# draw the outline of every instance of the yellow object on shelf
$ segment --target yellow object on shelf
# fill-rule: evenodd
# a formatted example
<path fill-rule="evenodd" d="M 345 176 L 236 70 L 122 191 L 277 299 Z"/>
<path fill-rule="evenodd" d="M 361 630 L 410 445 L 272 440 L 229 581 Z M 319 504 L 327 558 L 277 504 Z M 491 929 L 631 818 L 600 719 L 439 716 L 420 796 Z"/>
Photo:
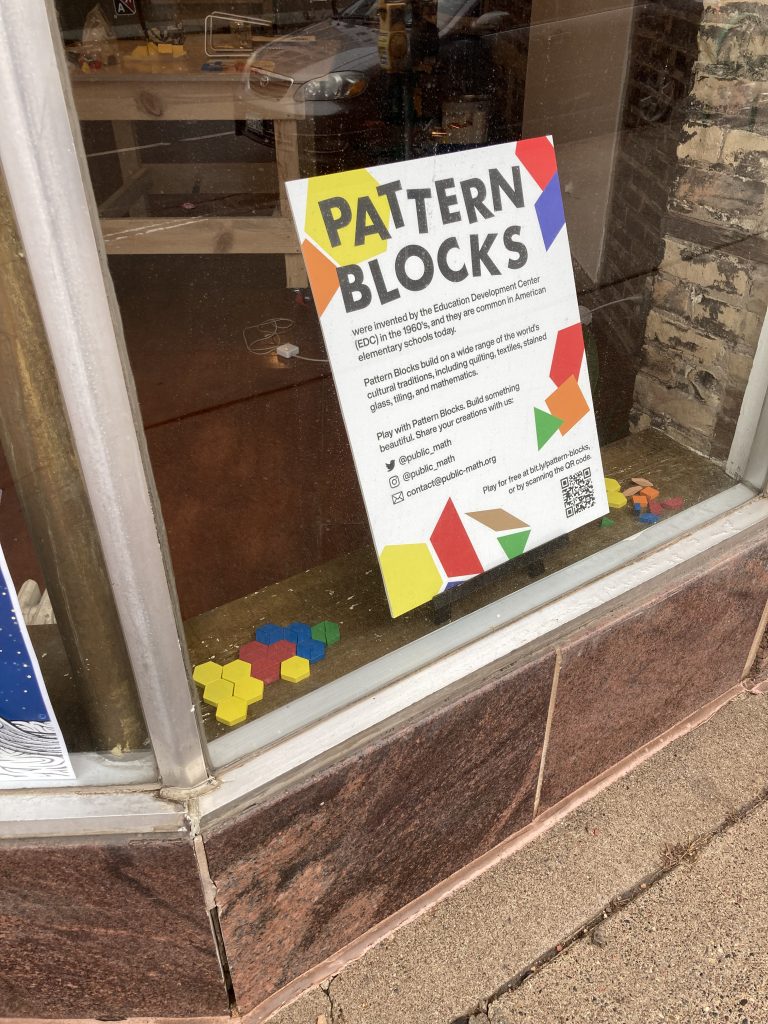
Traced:
<path fill-rule="evenodd" d="M 263 699 L 264 689 L 264 684 L 263 680 L 256 678 L 248 678 L 234 683 L 234 696 L 245 701 L 248 706 Z"/>
<path fill-rule="evenodd" d="M 604 482 L 607 493 L 616 492 L 621 492 L 621 487 L 620 482 L 612 478 L 604 478 Z"/>
<path fill-rule="evenodd" d="M 206 685 L 203 692 L 203 701 L 208 704 L 216 707 L 220 702 L 233 695 L 234 684 L 223 679 L 219 679 Z"/>
<path fill-rule="evenodd" d="M 222 669 L 221 676 L 223 679 L 236 684 L 241 681 L 251 679 L 251 664 L 238 658 L 225 664 Z"/>
<path fill-rule="evenodd" d="M 306 659 L 298 656 L 294 656 L 281 662 L 281 678 L 285 681 L 296 683 L 303 681 L 310 676 L 310 662 Z"/>
<path fill-rule="evenodd" d="M 245 700 L 235 696 L 231 696 L 218 703 L 216 710 L 216 719 L 221 723 L 228 726 L 233 726 L 241 723 L 245 721 L 247 717 L 247 710 L 248 706 Z"/>
<path fill-rule="evenodd" d="M 607 491 L 607 500 L 610 509 L 619 509 L 624 507 L 627 505 L 628 501 L 627 497 L 623 495 L 620 491 Z"/>
<path fill-rule="evenodd" d="M 203 687 L 222 678 L 222 666 L 212 661 L 207 661 L 196 666 L 193 670 L 193 680 L 198 684 Z"/>

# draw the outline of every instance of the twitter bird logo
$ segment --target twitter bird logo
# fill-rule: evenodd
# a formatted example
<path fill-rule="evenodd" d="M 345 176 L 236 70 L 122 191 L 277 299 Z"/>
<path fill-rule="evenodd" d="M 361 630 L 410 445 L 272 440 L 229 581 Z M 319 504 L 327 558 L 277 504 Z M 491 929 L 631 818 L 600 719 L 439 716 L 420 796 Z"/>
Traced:
<path fill-rule="evenodd" d="M 391 472 L 393 469 L 395 465 L 395 460 L 391 460 L 393 461 L 386 463 L 386 468 L 387 472 Z"/>

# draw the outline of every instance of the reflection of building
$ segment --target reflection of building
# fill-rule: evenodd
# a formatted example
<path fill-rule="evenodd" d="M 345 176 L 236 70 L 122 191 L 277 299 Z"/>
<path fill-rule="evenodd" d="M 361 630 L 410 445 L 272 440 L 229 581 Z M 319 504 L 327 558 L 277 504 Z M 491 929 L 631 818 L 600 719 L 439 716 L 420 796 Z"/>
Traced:
<path fill-rule="evenodd" d="M 698 62 L 677 152 L 676 176 L 664 219 L 664 253 L 650 292 L 650 304 L 632 417 L 635 427 L 656 426 L 690 446 L 722 462 L 727 458 L 762 326 L 768 295 L 768 276 L 764 238 L 766 170 L 762 129 L 763 86 L 753 80 L 755 62 L 763 60 L 764 34 L 759 11 L 744 12 L 736 5 L 720 5 L 720 9 L 706 8 L 700 28 Z"/>
<path fill-rule="evenodd" d="M 285 286 L 296 251 L 255 248 L 250 219 L 287 245 L 277 161 L 256 103 L 251 138 L 234 135 L 234 106 L 223 85 L 201 87 L 199 66 L 174 90 L 150 80 L 118 103 L 98 79 L 72 78 L 91 105 L 82 128 L 103 219 L 111 221 L 106 246 L 160 504 L 152 505 L 140 458 L 99 464 L 115 486 L 112 502 L 97 528 L 75 535 L 99 567 L 113 521 L 123 533 L 153 510 L 168 534 L 171 562 L 163 562 L 157 531 L 136 548 L 135 579 L 116 576 L 137 615 L 168 591 L 164 571 L 171 563 L 193 661 L 230 654 L 259 617 L 294 618 L 296 602 L 343 621 L 339 677 L 312 672 L 319 682 L 302 703 L 273 688 L 269 714 L 249 719 L 266 745 L 254 756 L 240 732 L 217 731 L 203 708 L 217 784 L 209 787 L 200 743 L 188 760 L 201 771 L 161 790 L 134 701 L 114 715 L 118 694 L 130 694 L 130 656 L 151 675 L 160 628 L 121 613 L 105 570 L 99 599 L 86 607 L 67 604 L 82 557 L 51 584 L 58 625 L 34 626 L 75 753 L 131 716 L 138 736 L 106 761 L 112 773 L 106 792 L 33 795 L 38 814 L 10 816 L 0 831 L 0 904 L 6 917 L 0 1017 L 228 1017 L 327 976 L 329 959 L 544 814 L 584 796 L 584 788 L 736 692 L 760 638 L 765 604 L 768 521 L 754 465 L 740 489 L 723 470 L 765 310 L 762 236 L 764 121 L 757 26 L 767 3 L 484 3 L 465 28 L 484 16 L 511 14 L 516 27 L 460 39 L 462 59 L 481 51 L 494 55 L 490 83 L 501 141 L 522 123 L 524 131 L 554 131 L 583 305 L 593 310 L 605 465 L 624 481 L 641 476 L 662 482 L 665 494 L 686 496 L 687 518 L 644 531 L 627 512 L 456 602 L 455 620 L 438 630 L 429 611 L 392 623 L 384 601 L 332 378 L 325 362 L 284 363 L 262 352 L 280 320 L 310 359 L 324 360 L 314 309 Z M 36 477 L 54 460 L 33 457 L 17 472 L 3 466 L 0 535 L 22 577 L 61 567 L 40 506 L 29 533 L 20 510 L 34 510 Z M 174 754 L 191 716 L 177 633 L 168 642 L 179 677 L 137 678 L 156 750 L 155 713 L 181 694 L 162 734 Z M 371 141 L 386 118 L 346 97 L 343 115 L 372 165 L 382 152 Z M 414 146 L 442 127 L 451 81 L 418 110 L 413 102 Z M 94 667 L 93 647 L 72 672 L 70 663 L 97 631 L 117 639 L 110 660 Z M 341 163 L 351 155 L 341 133 L 294 119 L 311 143 L 327 134 Z M 121 376 L 103 418 L 104 433 L 129 406 Z M 132 587 L 154 553 L 165 591 Z M 385 110 L 403 147 L 408 103 Z M 113 350 L 104 320 L 91 355 Z M 65 303 L 44 313 L 53 340 Z M 766 389 L 758 373 L 749 379 L 757 411 Z M 79 614 L 65 652 L 57 629 Z M 68 436 L 65 408 L 47 442 Z M 118 773 L 144 770 L 127 792 Z M 8 446 L 9 464 L 20 467 L 17 446 Z M 174 623 L 175 596 L 162 607 Z M 71 680 L 91 679 L 87 696 Z"/>

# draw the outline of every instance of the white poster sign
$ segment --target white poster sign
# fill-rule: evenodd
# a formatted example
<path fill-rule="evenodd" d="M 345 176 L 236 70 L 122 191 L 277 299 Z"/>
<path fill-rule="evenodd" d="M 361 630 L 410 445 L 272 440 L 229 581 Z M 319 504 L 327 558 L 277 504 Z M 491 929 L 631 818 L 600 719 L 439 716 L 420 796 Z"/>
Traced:
<path fill-rule="evenodd" d="M 287 189 L 368 514 L 392 615 L 398 616 L 471 577 L 581 526 L 608 511 L 554 147 L 549 137 L 288 182 Z"/>
<path fill-rule="evenodd" d="M 48 781 L 74 779 L 74 774 L 61 732 L 52 709 L 34 649 L 31 643 L 3 552 L 0 547 L 0 789 L 44 784 Z"/>

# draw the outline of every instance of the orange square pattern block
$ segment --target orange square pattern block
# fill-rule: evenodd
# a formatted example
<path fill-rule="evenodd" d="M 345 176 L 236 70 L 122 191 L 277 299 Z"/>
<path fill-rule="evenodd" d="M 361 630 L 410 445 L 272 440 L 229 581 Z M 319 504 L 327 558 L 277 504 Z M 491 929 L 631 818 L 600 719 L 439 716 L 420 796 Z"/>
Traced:
<path fill-rule="evenodd" d="M 641 494 L 646 496 L 649 500 L 653 500 L 658 498 L 660 494 L 659 490 L 655 488 L 651 487 L 644 487 L 640 492 Z"/>
<path fill-rule="evenodd" d="M 546 400 L 546 404 L 551 414 L 563 421 L 559 429 L 563 436 L 574 427 L 589 411 L 589 407 L 575 377 L 570 375 Z"/>

